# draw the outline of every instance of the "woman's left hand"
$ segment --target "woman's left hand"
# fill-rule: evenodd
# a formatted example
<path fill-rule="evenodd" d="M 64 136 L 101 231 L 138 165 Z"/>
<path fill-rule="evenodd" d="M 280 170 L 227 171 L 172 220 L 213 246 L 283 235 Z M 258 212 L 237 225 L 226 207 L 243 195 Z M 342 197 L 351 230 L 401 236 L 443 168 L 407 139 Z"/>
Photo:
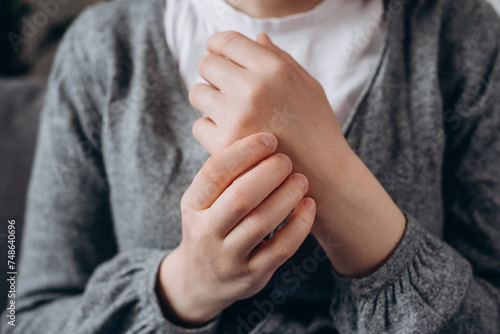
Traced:
<path fill-rule="evenodd" d="M 212 155 L 237 140 L 258 132 L 271 132 L 278 138 L 279 146 L 278 151 L 286 154 L 294 161 L 294 169 L 311 176 L 317 175 L 316 167 L 320 164 L 332 166 L 343 155 L 351 152 L 321 85 L 311 76 L 288 54 L 273 44 L 265 34 L 260 34 L 256 42 L 236 32 L 220 32 L 213 35 L 208 41 L 207 46 L 209 53 L 203 57 L 199 63 L 199 74 L 210 84 L 198 83 L 191 90 L 189 96 L 192 105 L 207 116 L 196 121 L 193 127 L 194 136 Z"/>

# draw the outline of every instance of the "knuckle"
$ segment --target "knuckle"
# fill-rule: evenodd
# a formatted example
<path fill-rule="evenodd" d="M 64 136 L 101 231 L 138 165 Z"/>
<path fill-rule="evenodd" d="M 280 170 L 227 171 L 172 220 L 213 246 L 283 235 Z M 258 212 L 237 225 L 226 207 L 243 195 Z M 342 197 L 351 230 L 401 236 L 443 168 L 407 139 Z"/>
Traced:
<path fill-rule="evenodd" d="M 238 149 L 242 152 L 248 153 L 250 155 L 250 159 L 253 160 L 258 153 L 259 152 L 264 149 L 264 144 L 261 139 L 257 136 L 249 136 L 251 137 L 246 137 L 237 141 Z"/>
<path fill-rule="evenodd" d="M 189 92 L 188 98 L 191 103 L 194 104 L 194 102 L 196 102 L 199 95 L 200 89 L 202 84 L 198 83 L 194 85 Z"/>
<path fill-rule="evenodd" d="M 247 298 L 250 297 L 261 290 L 265 285 L 268 282 L 255 274 L 250 273 L 244 277 L 245 278 L 241 280 L 239 289 L 240 291 L 240 295 Z"/>
<path fill-rule="evenodd" d="M 295 185 L 289 185 L 286 189 L 285 194 L 286 198 L 284 202 L 291 206 L 296 206 L 300 200 L 304 197 L 304 193 L 302 189 Z"/>
<path fill-rule="evenodd" d="M 219 280 L 224 281 L 233 281 L 245 276 L 246 272 L 242 266 L 226 257 L 222 257 L 214 260 L 211 263 L 212 270 L 214 274 Z"/>
<path fill-rule="evenodd" d="M 259 148 L 262 146 L 263 142 L 261 139 L 261 136 L 259 136 L 253 135 L 242 139 L 240 142 L 242 146 L 243 149 L 250 149 Z"/>
<path fill-rule="evenodd" d="M 262 239 L 267 236 L 270 232 L 270 228 L 268 226 L 268 221 L 264 215 L 256 210 L 253 210 L 248 216 L 248 218 L 244 224 L 248 234 L 255 238 Z"/>
<path fill-rule="evenodd" d="M 217 185 L 224 184 L 226 181 L 229 174 L 225 165 L 217 155 L 212 155 L 214 156 L 209 157 L 206 162 L 202 170 L 202 176 L 205 181 L 210 184 Z"/>
<path fill-rule="evenodd" d="M 269 66 L 268 70 L 272 75 L 273 79 L 279 78 L 281 79 L 285 79 L 289 77 L 292 72 L 291 70 L 291 66 L 288 62 L 283 60 L 276 57 L 276 58 L 271 59 L 268 63 L 268 67 Z"/>
<path fill-rule="evenodd" d="M 232 270 L 228 270 L 228 266 L 227 261 L 222 261 L 217 259 L 217 260 L 212 261 L 211 265 L 212 269 L 213 272 L 215 276 L 222 280 L 225 280 L 227 276 L 231 271 Z"/>
<path fill-rule="evenodd" d="M 193 231 L 199 231 L 200 229 L 195 227 L 197 219 L 196 217 L 196 213 L 191 211 L 185 211 L 187 212 L 183 213 L 181 218 L 182 220 L 182 225 L 183 231 L 191 236 Z"/>
<path fill-rule="evenodd" d="M 312 219 L 308 219 L 302 215 L 298 215 L 296 218 L 296 224 L 295 224 L 298 234 L 303 235 L 308 235 L 311 230 L 314 220 Z"/>
<path fill-rule="evenodd" d="M 280 239 L 279 239 L 275 242 L 274 247 L 274 254 L 277 259 L 283 262 L 287 260 L 292 254 L 292 251 L 289 246 Z"/>
<path fill-rule="evenodd" d="M 200 129 L 199 128 L 201 124 L 199 123 L 201 123 L 200 118 L 193 123 L 192 130 L 192 132 L 193 136 L 197 139 L 199 139 L 198 134 Z"/>
<path fill-rule="evenodd" d="M 227 189 L 229 198 L 228 209 L 235 215 L 240 216 L 246 213 L 249 209 L 251 205 L 250 198 L 238 187 L 233 185 L 233 186 Z"/>
<path fill-rule="evenodd" d="M 220 44 L 223 49 L 227 48 L 228 47 L 241 37 L 242 36 L 238 33 L 234 31 L 229 31 L 225 32 L 221 32 L 219 38 L 220 36 Z"/>
<path fill-rule="evenodd" d="M 246 96 L 248 103 L 253 106 L 257 106 L 262 104 L 265 98 L 266 91 L 264 85 L 261 84 L 257 82 L 251 81 L 253 80 L 248 80 L 242 88 L 243 88 L 244 92 L 244 96 Z"/>
<path fill-rule="evenodd" d="M 295 202 L 303 198 L 305 193 L 305 189 L 300 186 L 297 182 L 293 182 L 289 187 L 288 192 L 290 200 L 295 201 Z"/>
<path fill-rule="evenodd" d="M 262 266 L 258 263 L 252 258 L 250 258 L 248 262 L 246 264 L 246 270 L 247 274 L 246 277 L 246 281 L 250 283 L 255 283 L 256 279 L 257 281 L 258 279 L 261 274 L 262 270 Z"/>
<path fill-rule="evenodd" d="M 287 62 L 280 59 L 274 59 L 268 62 L 272 73 L 279 74 L 287 73 L 289 71 L 289 67 Z"/>
<path fill-rule="evenodd" d="M 281 176 L 290 174 L 293 166 L 292 167 L 292 162 L 290 158 L 286 155 L 281 153 L 276 153 L 271 160 L 271 166 L 276 175 Z"/>
<path fill-rule="evenodd" d="M 198 72 L 202 75 L 210 64 L 213 59 L 214 55 L 210 53 L 207 53 L 199 60 L 198 65 Z"/>

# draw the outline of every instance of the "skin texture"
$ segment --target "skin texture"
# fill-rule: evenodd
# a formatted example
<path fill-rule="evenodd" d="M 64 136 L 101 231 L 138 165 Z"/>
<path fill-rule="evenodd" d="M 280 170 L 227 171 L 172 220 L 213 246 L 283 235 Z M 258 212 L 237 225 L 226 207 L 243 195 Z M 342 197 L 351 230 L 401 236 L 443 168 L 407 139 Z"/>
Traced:
<path fill-rule="evenodd" d="M 276 269 L 294 254 L 311 230 L 315 213 L 315 202 L 309 198 L 303 198 L 308 189 L 308 180 L 302 175 L 297 173 L 291 174 L 293 166 L 290 158 L 283 154 L 273 154 L 277 147 L 277 139 L 271 134 L 260 133 L 246 137 L 221 150 L 208 159 L 184 195 L 181 202 L 183 234 L 181 244 L 163 260 L 159 272 L 158 294 L 167 318 L 185 326 L 194 326 L 204 323 L 218 315 L 221 311 L 237 300 L 247 298 L 259 292 L 267 283 Z M 293 213 L 284 226 L 268 241 L 263 241 L 264 237 L 275 229 L 293 208 Z"/>

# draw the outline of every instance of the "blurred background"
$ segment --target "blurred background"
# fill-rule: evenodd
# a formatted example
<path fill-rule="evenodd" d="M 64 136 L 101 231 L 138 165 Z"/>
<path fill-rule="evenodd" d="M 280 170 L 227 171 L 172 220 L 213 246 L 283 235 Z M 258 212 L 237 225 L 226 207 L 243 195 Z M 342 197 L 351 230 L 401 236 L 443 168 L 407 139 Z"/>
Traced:
<path fill-rule="evenodd" d="M 0 0 L 0 310 L 4 309 L 7 298 L 7 228 L 8 220 L 16 220 L 16 265 L 18 261 L 26 194 L 35 145 L 40 111 L 43 101 L 47 77 L 50 72 L 52 61 L 59 42 L 64 33 L 73 20 L 84 8 L 100 0 Z"/>
<path fill-rule="evenodd" d="M 16 77 L 23 76 L 33 78 L 46 77 L 50 71 L 51 64 L 58 42 L 74 18 L 86 7 L 100 1 L 98 0 L 1 0 L 0 5 L 0 33 L 2 37 L 0 41 L 0 77 Z"/>
<path fill-rule="evenodd" d="M 19 258 L 19 248 L 22 241 L 21 237 L 25 199 L 33 156 L 38 126 L 39 114 L 43 101 L 47 77 L 50 72 L 52 61 L 59 42 L 64 33 L 73 20 L 85 7 L 105 0 L 0 0 L 0 309 L 4 309 L 7 295 L 7 221 L 14 219 L 16 223 L 16 265 Z M 500 0 L 489 0 L 496 9 L 500 11 Z"/>

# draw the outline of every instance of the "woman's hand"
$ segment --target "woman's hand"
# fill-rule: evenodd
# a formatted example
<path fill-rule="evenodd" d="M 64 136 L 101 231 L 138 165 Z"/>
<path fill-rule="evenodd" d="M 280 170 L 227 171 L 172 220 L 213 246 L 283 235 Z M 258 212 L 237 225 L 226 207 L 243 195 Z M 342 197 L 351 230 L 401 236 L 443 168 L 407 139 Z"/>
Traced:
<path fill-rule="evenodd" d="M 278 151 L 287 154 L 294 163 L 294 170 L 313 176 L 318 171 L 316 167 L 323 162 L 332 165 L 350 150 L 321 85 L 311 76 L 289 55 L 273 44 L 265 34 L 260 34 L 255 42 L 236 32 L 221 32 L 214 34 L 208 41 L 207 46 L 209 53 L 199 61 L 199 73 L 210 85 L 199 83 L 192 88 L 189 97 L 193 106 L 209 117 L 197 120 L 193 127 L 194 136 L 212 155 L 237 140 L 254 133 L 265 131 L 274 134 L 279 140 Z"/>
<path fill-rule="evenodd" d="M 308 180 L 301 174 L 292 174 L 292 162 L 285 154 L 273 154 L 277 147 L 277 139 L 269 133 L 259 133 L 240 140 L 210 157 L 194 179 L 181 201 L 183 234 L 181 244 L 163 260 L 159 270 L 158 293 L 167 317 L 184 325 L 200 325 L 215 317 L 224 309 L 238 300 L 250 297 L 260 291 L 267 283 L 277 268 L 295 253 L 310 231 L 315 216 L 315 203 L 311 198 L 303 199 L 308 189 Z M 262 240 L 279 225 L 294 208 L 293 214 L 284 226 L 267 241 Z"/>

